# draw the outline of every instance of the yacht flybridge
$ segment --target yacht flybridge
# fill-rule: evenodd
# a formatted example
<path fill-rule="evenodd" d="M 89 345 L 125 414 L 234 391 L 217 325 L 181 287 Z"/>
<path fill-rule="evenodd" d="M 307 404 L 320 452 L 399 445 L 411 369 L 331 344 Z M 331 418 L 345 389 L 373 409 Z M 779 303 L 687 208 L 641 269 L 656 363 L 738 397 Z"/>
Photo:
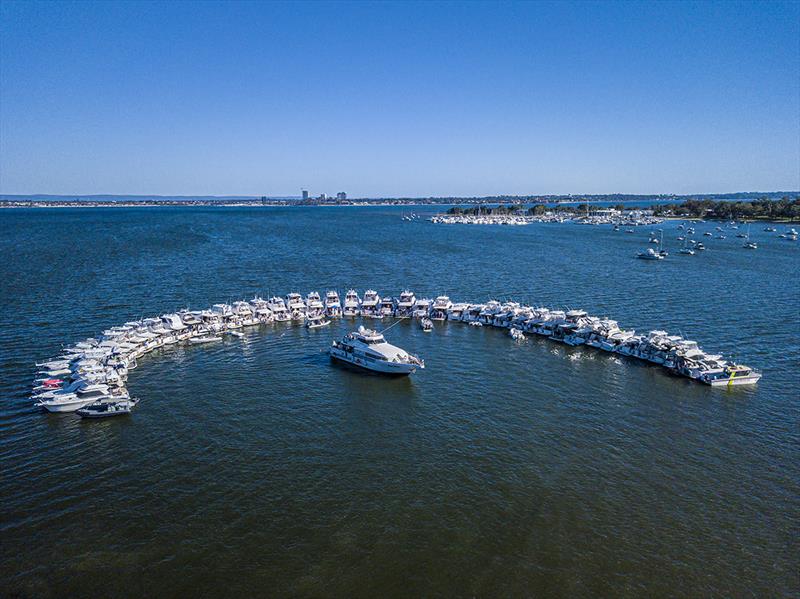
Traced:
<path fill-rule="evenodd" d="M 419 368 L 424 368 L 424 361 L 387 342 L 382 333 L 361 326 L 357 331 L 348 334 L 340 341 L 334 341 L 330 349 L 330 358 L 361 368 L 381 373 L 393 375 L 409 375 L 413 373 Z"/>

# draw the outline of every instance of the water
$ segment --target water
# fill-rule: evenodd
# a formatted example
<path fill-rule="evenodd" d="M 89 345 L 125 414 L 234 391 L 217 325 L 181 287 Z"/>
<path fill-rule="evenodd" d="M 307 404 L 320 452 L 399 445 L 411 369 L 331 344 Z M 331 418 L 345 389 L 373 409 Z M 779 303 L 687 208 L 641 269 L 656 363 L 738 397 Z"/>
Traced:
<path fill-rule="evenodd" d="M 676 255 L 656 264 L 631 258 L 648 240 L 645 229 L 631 235 L 606 228 L 540 224 L 523 227 L 438 226 L 400 220 L 401 208 L 141 208 L 0 211 L 0 369 L 0 589 L 25 596 L 240 596 L 248 594 L 311 596 L 486 596 L 797 595 L 800 495 L 798 245 L 752 227 L 759 250 L 745 251 L 732 231 L 725 241 L 702 237 L 714 224 L 697 225 L 697 235 L 710 249 L 693 257 Z M 758 387 L 719 391 L 668 375 L 662 369 L 583 348 L 568 348 L 535 338 L 518 345 L 500 331 L 445 322 L 426 335 L 413 323 L 401 323 L 388 333 L 389 340 L 424 357 L 427 368 L 404 380 L 367 376 L 331 365 L 323 350 L 351 325 L 341 322 L 315 332 L 282 323 L 248 330 L 246 337 L 210 346 L 175 347 L 145 356 L 129 378 L 129 391 L 143 400 L 131 417 L 86 423 L 73 415 L 44 415 L 31 407 L 28 395 L 35 363 L 58 353 L 59 347 L 130 319 L 245 297 L 351 286 L 395 295 L 407 285 L 423 297 L 445 293 L 465 301 L 509 299 L 554 307 L 581 307 L 640 330 L 664 327 L 765 371 Z M 676 224 L 667 223 L 664 240 L 676 250 Z"/>

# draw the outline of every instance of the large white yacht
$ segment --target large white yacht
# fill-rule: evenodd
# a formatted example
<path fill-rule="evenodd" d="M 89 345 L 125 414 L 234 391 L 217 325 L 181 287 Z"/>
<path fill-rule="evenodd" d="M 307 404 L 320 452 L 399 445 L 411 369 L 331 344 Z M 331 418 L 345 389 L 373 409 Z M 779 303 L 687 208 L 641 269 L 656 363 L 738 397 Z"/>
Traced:
<path fill-rule="evenodd" d="M 430 315 L 431 320 L 446 320 L 448 311 L 452 306 L 449 296 L 438 296 L 434 301 Z"/>
<path fill-rule="evenodd" d="M 368 290 L 364 292 L 364 297 L 361 303 L 361 316 L 374 317 L 379 316 L 379 306 L 381 299 L 377 292 L 373 290 Z"/>
<path fill-rule="evenodd" d="M 257 296 L 249 301 L 256 319 L 260 323 L 269 323 L 273 321 L 273 313 L 269 306 L 269 302 Z"/>
<path fill-rule="evenodd" d="M 699 378 L 700 381 L 711 386 L 733 386 L 754 384 L 758 382 L 762 376 L 760 372 L 746 366 L 734 364 L 729 364 L 722 368 L 714 369 L 705 371 Z"/>
<path fill-rule="evenodd" d="M 43 408 L 50 412 L 72 412 L 110 396 L 110 391 L 107 385 L 99 383 L 93 383 L 80 380 L 62 391 L 58 391 L 49 397 L 43 397 L 35 406 Z"/>
<path fill-rule="evenodd" d="M 414 308 L 412 314 L 415 318 L 427 317 L 430 311 L 432 300 L 425 298 L 420 298 L 415 301 Z"/>
<path fill-rule="evenodd" d="M 268 305 L 273 315 L 274 321 L 279 322 L 291 321 L 291 316 L 282 297 L 274 296 L 269 300 Z"/>
<path fill-rule="evenodd" d="M 330 351 L 330 356 L 334 359 L 365 369 L 381 373 L 393 375 L 410 375 L 419 368 L 424 368 L 424 361 L 387 342 L 382 334 L 362 326 L 358 331 L 348 334 L 340 341 L 333 341 Z"/>
<path fill-rule="evenodd" d="M 310 318 L 315 318 L 324 314 L 325 307 L 321 300 L 320 293 L 313 291 L 308 294 L 306 299 L 307 311 L 307 316 Z"/>
<path fill-rule="evenodd" d="M 233 313 L 240 319 L 243 326 L 253 326 L 261 323 L 256 315 L 252 305 L 248 302 L 244 301 L 236 301 L 233 305 Z"/>
<path fill-rule="evenodd" d="M 345 301 L 343 311 L 343 315 L 349 317 L 356 317 L 360 312 L 361 303 L 356 291 L 350 288 L 345 295 Z"/>
<path fill-rule="evenodd" d="M 342 309 L 338 293 L 334 290 L 330 290 L 326 293 L 325 304 L 325 315 L 330 318 L 335 317 L 340 317 L 342 314 Z"/>
<path fill-rule="evenodd" d="M 447 320 L 462 321 L 465 315 L 468 311 L 470 306 L 466 303 L 454 303 L 447 311 Z"/>
<path fill-rule="evenodd" d="M 379 317 L 393 316 L 395 313 L 395 300 L 391 297 L 386 296 L 381 299 L 379 306 Z"/>
<path fill-rule="evenodd" d="M 408 290 L 404 290 L 400 295 L 398 300 L 396 312 L 396 316 L 401 317 L 408 317 L 412 316 L 413 311 L 416 300 L 414 293 Z"/>
<path fill-rule="evenodd" d="M 299 293 L 293 292 L 286 295 L 286 305 L 292 320 L 303 320 L 306 316 L 306 305 Z"/>

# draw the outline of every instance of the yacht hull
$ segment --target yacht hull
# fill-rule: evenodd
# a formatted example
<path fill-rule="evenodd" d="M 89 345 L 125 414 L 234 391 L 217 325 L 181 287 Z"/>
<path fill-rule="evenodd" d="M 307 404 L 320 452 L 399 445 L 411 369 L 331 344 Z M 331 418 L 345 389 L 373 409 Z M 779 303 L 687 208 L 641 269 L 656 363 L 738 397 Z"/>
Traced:
<path fill-rule="evenodd" d="M 407 376 L 415 372 L 418 367 L 414 364 L 384 362 L 377 360 L 369 360 L 356 356 L 352 356 L 343 351 L 336 348 L 331 348 L 330 353 L 331 359 L 337 362 L 359 369 L 377 373 L 389 376 Z"/>

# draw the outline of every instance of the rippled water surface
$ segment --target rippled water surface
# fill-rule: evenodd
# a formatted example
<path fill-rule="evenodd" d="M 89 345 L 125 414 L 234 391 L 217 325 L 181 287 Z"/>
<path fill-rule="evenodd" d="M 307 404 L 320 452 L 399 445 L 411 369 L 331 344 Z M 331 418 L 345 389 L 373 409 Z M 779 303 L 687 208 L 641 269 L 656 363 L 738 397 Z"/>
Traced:
<path fill-rule="evenodd" d="M 696 256 L 673 255 L 658 264 L 631 257 L 646 245 L 647 232 L 615 233 L 609 228 L 553 224 L 526 227 L 435 226 L 423 221 L 405 223 L 394 208 L 141 208 L 0 211 L 0 589 L 25 596 L 795 596 L 800 593 L 800 247 L 754 226 L 752 236 L 760 243 L 758 251 L 746 251 L 731 231 L 725 241 L 698 236 L 716 224 L 697 225 L 698 238 L 710 249 Z M 385 379 L 334 367 L 324 353 L 332 338 L 348 331 L 354 322 L 312 332 L 289 323 L 250 328 L 244 337 L 212 346 L 173 347 L 142 358 L 129 378 L 130 393 L 143 399 L 133 416 L 87 423 L 73 415 L 47 415 L 36 411 L 27 397 L 36 362 L 57 354 L 61 346 L 138 317 L 221 301 L 350 286 L 396 296 L 406 286 L 427 297 L 445 293 L 463 301 L 512 300 L 551 307 L 582 307 L 645 333 L 656 327 L 679 333 L 764 371 L 764 379 L 752 389 L 717 390 L 666 374 L 661 369 L 584 348 L 567 348 L 533 337 L 518 345 L 500 331 L 439 322 L 431 335 L 404 321 L 387 333 L 389 341 L 423 356 L 427 369 L 405 379 Z M 665 225 L 666 241 L 677 248 L 675 223 Z"/>

